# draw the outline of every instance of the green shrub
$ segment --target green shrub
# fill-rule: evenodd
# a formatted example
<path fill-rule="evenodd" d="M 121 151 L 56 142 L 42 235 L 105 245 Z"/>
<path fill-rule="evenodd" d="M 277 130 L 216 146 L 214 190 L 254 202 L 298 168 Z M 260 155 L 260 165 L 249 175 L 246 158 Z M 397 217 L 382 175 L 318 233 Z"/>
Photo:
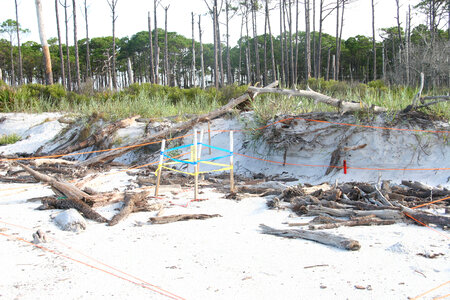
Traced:
<path fill-rule="evenodd" d="M 9 144 L 13 144 L 21 140 L 21 137 L 19 135 L 15 134 L 10 134 L 12 135 L 1 135 L 0 138 L 0 146 L 6 145 Z"/>
<path fill-rule="evenodd" d="M 386 88 L 384 81 L 380 79 L 379 79 L 377 80 L 376 80 L 368 82 L 368 86 L 372 88 L 379 89 Z"/>

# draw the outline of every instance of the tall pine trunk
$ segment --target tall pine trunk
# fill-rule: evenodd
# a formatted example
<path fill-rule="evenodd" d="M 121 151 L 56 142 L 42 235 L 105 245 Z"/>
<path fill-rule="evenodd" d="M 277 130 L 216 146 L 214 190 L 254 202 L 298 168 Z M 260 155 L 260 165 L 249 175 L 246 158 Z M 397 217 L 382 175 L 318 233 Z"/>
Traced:
<path fill-rule="evenodd" d="M 298 54 L 299 50 L 298 35 L 299 11 L 298 4 L 298 0 L 296 0 L 296 24 L 295 43 L 295 60 L 294 73 L 294 77 L 296 78 L 296 82 L 297 84 L 298 76 Z"/>
<path fill-rule="evenodd" d="M 160 54 L 158 43 L 158 36 L 157 17 L 157 0 L 154 0 L 154 19 L 155 37 L 154 36 L 155 44 L 155 84 L 159 84 L 159 52 Z"/>
<path fill-rule="evenodd" d="M 322 38 L 323 18 L 323 4 L 324 0 L 320 0 L 319 11 L 319 36 L 318 47 L 318 51 L 316 59 L 317 71 L 317 78 L 320 78 L 321 76 L 321 65 L 322 57 L 321 59 L 322 51 Z"/>
<path fill-rule="evenodd" d="M 149 52 L 150 50 L 149 57 L 149 65 L 151 80 L 150 78 L 151 83 L 155 83 L 155 74 L 153 56 L 153 41 L 152 37 L 151 20 L 151 15 L 149 10 L 148 15 L 148 22 L 149 40 L 150 47 Z"/>
<path fill-rule="evenodd" d="M 252 16 L 252 23 L 253 35 L 254 45 L 255 57 L 256 73 L 256 77 L 255 82 L 260 82 L 261 80 L 260 61 L 258 45 L 257 27 L 256 20 L 256 15 L 257 3 L 253 0 L 251 2 L 252 10 L 251 8 Z"/>
<path fill-rule="evenodd" d="M 272 70 L 273 75 L 272 73 L 273 80 L 271 81 L 275 81 L 277 79 L 276 68 L 274 52 L 273 36 L 272 35 L 270 23 L 270 17 L 268 7 L 268 0 L 266 0 L 266 7 L 267 23 L 269 32 L 271 47 L 271 54 Z"/>
<path fill-rule="evenodd" d="M 80 90 L 81 84 L 80 70 L 79 59 L 78 43 L 77 34 L 77 30 L 76 11 L 76 0 L 73 0 L 73 14 L 74 34 L 74 38 L 75 58 L 76 74 L 77 86 L 77 90 Z"/>
<path fill-rule="evenodd" d="M 88 21 L 88 17 L 87 0 L 84 0 L 85 19 L 86 31 L 86 77 L 87 79 L 91 77 L 92 76 L 90 60 L 90 49 L 89 32 Z"/>
<path fill-rule="evenodd" d="M 67 70 L 67 88 L 70 92 L 72 89 L 72 80 L 71 76 L 70 59 L 69 39 L 68 30 L 68 15 L 67 10 L 68 6 L 67 4 L 67 0 L 65 0 L 64 4 L 65 16 L 65 25 L 66 45 L 66 50 Z"/>
<path fill-rule="evenodd" d="M 205 81 L 204 62 L 203 50 L 202 37 L 201 21 L 201 17 L 199 14 L 199 19 L 198 23 L 199 29 L 199 33 L 200 51 L 201 71 L 201 88 L 204 89 L 205 87 Z"/>
<path fill-rule="evenodd" d="M 55 0 L 55 9 L 57 28 L 58 43 L 59 49 L 60 62 L 61 74 L 61 80 L 63 87 L 66 87 L 65 81 L 65 77 L 64 58 L 62 46 L 60 31 L 59 16 L 58 4 L 58 0 Z"/>
<path fill-rule="evenodd" d="M 194 14 L 195 13 L 191 12 L 192 20 L 192 62 L 191 69 L 192 69 L 191 73 L 192 79 L 191 86 L 196 86 L 196 82 L 195 61 L 195 40 L 194 19 Z"/>
<path fill-rule="evenodd" d="M 280 0 L 280 6 L 279 4 L 280 10 L 280 36 L 281 56 L 281 75 L 280 77 L 281 81 L 281 85 L 286 85 L 286 80 L 285 71 L 284 66 L 285 68 L 284 46 L 283 29 L 283 7 L 284 1 Z"/>
<path fill-rule="evenodd" d="M 227 55 L 227 59 L 226 57 L 227 63 L 227 84 L 232 84 L 234 81 L 234 76 L 232 75 L 231 66 L 230 48 L 229 41 L 229 7 L 230 3 L 227 1 L 225 2 L 226 8 L 226 39 Z"/>
<path fill-rule="evenodd" d="M 19 73 L 19 85 L 22 85 L 23 81 L 23 68 L 22 59 L 21 46 L 20 39 L 19 26 L 18 11 L 17 0 L 15 0 L 15 4 L 16 20 L 16 25 L 17 41 L 18 47 Z"/>
<path fill-rule="evenodd" d="M 336 37 L 335 35 L 336 43 L 336 56 L 334 57 L 339 57 L 339 15 L 339 11 L 340 5 L 339 1 L 341 0 L 336 0 Z M 337 62 L 335 59 L 335 63 L 333 67 L 333 80 L 337 80 L 338 74 L 337 75 L 338 66 L 337 66 L 339 59 L 337 59 Z"/>
<path fill-rule="evenodd" d="M 166 85 L 171 86 L 172 84 L 170 77 L 170 70 L 168 52 L 168 30 L 167 32 L 168 17 L 167 13 L 168 13 L 169 6 L 168 6 L 164 8 L 165 10 L 165 42 L 164 65 L 166 80 Z"/>
<path fill-rule="evenodd" d="M 377 78 L 377 72 L 376 53 L 376 49 L 375 30 L 375 7 L 374 0 L 372 0 L 371 5 L 372 3 L 372 43 L 373 61 L 373 80 L 376 80 Z"/>
<path fill-rule="evenodd" d="M 116 50 L 115 29 L 115 23 L 117 18 L 116 15 L 116 8 L 118 0 L 111 0 L 111 2 L 108 0 L 108 3 L 110 7 L 112 15 L 112 35 L 113 39 L 112 50 L 112 65 L 111 69 L 112 79 L 112 86 L 114 90 L 117 89 L 117 85 L 116 66 Z"/>
<path fill-rule="evenodd" d="M 214 83 L 217 90 L 219 87 L 219 66 L 218 47 L 218 43 L 217 30 L 216 25 L 217 27 L 217 1 L 215 1 L 213 9 L 213 21 L 214 41 Z"/>
<path fill-rule="evenodd" d="M 43 50 L 44 61 L 45 73 L 45 79 L 46 85 L 50 85 L 53 84 L 53 78 L 51 60 L 49 49 L 45 32 L 44 20 L 43 20 L 41 0 L 35 0 L 37 16 L 39 32 L 40 37 Z"/>
<path fill-rule="evenodd" d="M 305 16 L 306 36 L 306 81 L 308 81 L 311 76 L 311 45 L 310 24 L 310 2 L 309 0 L 305 0 Z"/>

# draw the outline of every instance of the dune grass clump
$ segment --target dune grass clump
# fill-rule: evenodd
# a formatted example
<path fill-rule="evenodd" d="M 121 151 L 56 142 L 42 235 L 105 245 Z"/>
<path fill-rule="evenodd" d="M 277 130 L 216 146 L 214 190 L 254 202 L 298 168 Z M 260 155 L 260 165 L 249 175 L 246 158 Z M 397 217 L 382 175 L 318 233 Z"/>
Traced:
<path fill-rule="evenodd" d="M 10 134 L 12 135 L 1 135 L 0 138 L 0 146 L 11 144 L 13 144 L 21 140 L 21 137 L 19 135 L 15 134 Z"/>

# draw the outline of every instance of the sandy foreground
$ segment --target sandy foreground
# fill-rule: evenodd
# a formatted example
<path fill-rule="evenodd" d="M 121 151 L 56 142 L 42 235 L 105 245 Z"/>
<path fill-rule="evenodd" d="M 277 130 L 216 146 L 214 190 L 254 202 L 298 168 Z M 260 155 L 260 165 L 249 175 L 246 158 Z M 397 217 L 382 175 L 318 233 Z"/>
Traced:
<path fill-rule="evenodd" d="M 189 190 L 175 196 L 169 192 L 161 197 L 176 204 L 164 210 L 164 215 L 195 213 L 219 214 L 223 217 L 152 226 L 148 221 L 156 212 L 134 213 L 113 228 L 89 220 L 86 231 L 76 233 L 63 231 L 56 226 L 52 219 L 60 210 L 35 211 L 40 204 L 26 201 L 31 198 L 53 194 L 51 190 L 41 185 L 0 184 L 0 295 L 0 299 L 311 299 L 405 299 L 409 298 L 432 299 L 448 296 L 450 292 L 449 232 L 435 228 L 431 229 L 413 223 L 366 227 L 344 227 L 328 230 L 359 241 L 361 245 L 360 251 L 346 251 L 300 239 L 287 239 L 261 234 L 258 224 L 265 224 L 277 228 L 288 228 L 287 222 L 308 222 L 310 218 L 296 216 L 289 210 L 269 210 L 266 205 L 267 199 L 257 197 L 245 198 L 239 201 L 225 199 L 224 195 L 210 188 L 202 188 L 200 197 L 205 201 L 191 203 L 186 207 L 178 206 L 188 203 L 194 194 Z M 125 173 L 117 173 L 97 180 L 97 188 L 104 191 L 124 188 L 132 178 Z M 40 248 L 28 243 L 38 228 L 47 233 L 48 242 L 39 244 Z M 435 183 L 437 177 L 445 186 L 445 172 L 433 177 L 424 171 L 413 178 Z M 119 205 L 115 204 L 97 209 L 104 216 L 111 219 Z M 276 173 L 282 168 L 255 164 L 250 168 Z M 47 124 L 47 133 L 53 129 L 55 134 L 61 129 L 58 123 Z M 44 138 L 34 135 L 35 141 L 24 144 L 31 148 Z M 376 176 L 354 171 L 353 178 Z M 237 166 L 250 167 L 241 157 Z M 215 144 L 225 147 L 227 139 L 223 138 Z M 8 147 L 9 154 L 21 150 Z M 215 126 L 223 127 L 223 119 Z M 28 130 L 24 124 L 22 131 Z"/>

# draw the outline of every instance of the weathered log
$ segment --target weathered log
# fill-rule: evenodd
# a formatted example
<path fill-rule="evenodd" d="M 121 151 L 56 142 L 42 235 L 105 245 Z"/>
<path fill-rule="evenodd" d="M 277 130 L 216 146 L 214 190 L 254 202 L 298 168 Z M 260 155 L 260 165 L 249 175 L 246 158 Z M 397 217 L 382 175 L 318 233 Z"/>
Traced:
<path fill-rule="evenodd" d="M 309 229 L 314 230 L 331 229 L 340 227 L 345 226 L 353 227 L 354 226 L 362 226 L 383 225 L 391 225 L 397 223 L 393 220 L 383 220 L 376 218 L 366 218 L 362 217 L 364 218 L 359 218 L 355 220 L 346 221 L 337 223 L 328 224 L 317 226 L 311 225 L 310 224 Z"/>
<path fill-rule="evenodd" d="M 382 107 L 374 106 L 368 107 L 364 103 L 360 102 L 350 102 L 341 100 L 324 95 L 314 91 L 310 89 L 308 90 L 297 90 L 279 89 L 264 87 L 265 88 L 249 87 L 248 90 L 255 93 L 274 93 L 289 96 L 309 98 L 317 102 L 321 102 L 335 107 L 343 114 L 346 112 L 351 112 L 365 110 L 369 109 L 375 113 L 379 113 L 387 111 L 387 109 Z"/>
<path fill-rule="evenodd" d="M 176 215 L 157 217 L 152 217 L 148 220 L 153 224 L 165 224 L 174 222 L 192 220 L 190 219 L 200 220 L 212 218 L 217 217 L 221 217 L 221 215 L 217 214 L 210 215 L 208 214 L 179 214 L 181 215 Z"/>
<path fill-rule="evenodd" d="M 77 209 L 81 213 L 83 213 L 86 218 L 94 220 L 98 222 L 107 222 L 107 219 L 103 217 L 95 211 L 84 202 L 81 200 L 93 200 L 92 196 L 88 195 L 87 193 L 83 192 L 74 186 L 68 183 L 60 182 L 53 178 L 47 175 L 38 172 L 33 170 L 27 166 L 19 163 L 19 165 L 34 177 L 38 180 L 47 183 L 66 197 L 68 199 L 57 199 L 54 201 L 49 200 L 48 204 L 57 208 L 61 208 L 65 209 L 69 208 L 73 208 Z"/>
<path fill-rule="evenodd" d="M 450 195 L 450 191 L 445 189 L 442 189 L 434 188 L 430 186 L 420 182 L 403 180 L 401 185 L 404 185 L 412 189 L 421 190 L 419 191 L 425 192 L 424 193 L 417 195 L 411 195 L 414 196 L 420 197 L 422 198 L 427 197 L 432 195 L 435 196 L 446 196 Z"/>
<path fill-rule="evenodd" d="M 247 93 L 237 98 L 232 100 L 228 103 L 220 108 L 209 113 L 201 115 L 162 131 L 155 133 L 136 142 L 136 144 L 148 143 L 159 139 L 165 138 L 166 136 L 173 135 L 179 132 L 184 130 L 188 130 L 198 123 L 205 122 L 216 118 L 230 111 L 235 107 L 241 103 L 245 101 L 251 97 L 249 93 Z M 78 164 L 87 166 L 92 165 L 109 162 L 118 157 L 135 149 L 135 147 L 124 147 L 124 148 L 108 152 L 105 153 L 86 160 L 82 162 Z M 266 86 L 270 88 L 278 85 L 278 80 Z M 254 93 L 253 96 L 254 97 L 258 93 Z"/>
<path fill-rule="evenodd" d="M 297 229 L 289 229 L 281 230 L 272 228 L 263 224 L 259 224 L 263 234 L 268 234 L 288 238 L 299 238 L 303 239 L 310 240 L 323 244 L 335 247 L 342 249 L 355 251 L 360 249 L 360 245 L 358 241 L 347 238 L 329 233 L 320 231 L 313 231 Z"/>
<path fill-rule="evenodd" d="M 133 117 L 121 120 L 107 126 L 98 130 L 93 134 L 83 141 L 74 145 L 67 147 L 56 152 L 55 154 L 58 155 L 66 154 L 74 152 L 96 144 L 103 140 L 106 137 L 112 135 L 116 131 L 121 128 L 126 127 L 133 123 L 136 119 L 141 116 L 133 116 Z"/>
<path fill-rule="evenodd" d="M 20 166 L 36 179 L 43 182 L 47 183 L 57 190 L 63 194 L 70 200 L 81 200 L 83 199 L 90 200 L 92 197 L 69 183 L 61 182 L 50 176 L 41 173 L 34 170 L 29 167 L 19 163 L 19 167 Z"/>
<path fill-rule="evenodd" d="M 406 216 L 410 216 L 419 221 L 426 224 L 434 224 L 442 228 L 450 228 L 450 218 L 445 216 L 441 216 L 430 214 L 425 213 L 417 211 L 412 211 L 414 212 L 408 211 L 409 213 L 404 212 Z"/>
<path fill-rule="evenodd" d="M 35 178 L 27 176 L 25 177 L 9 177 L 1 176 L 0 174 L 0 182 L 11 183 L 36 183 L 38 182 Z"/>
<path fill-rule="evenodd" d="M 144 192 L 143 193 L 135 194 L 126 193 L 124 203 L 122 208 L 119 213 L 118 213 L 109 221 L 108 226 L 113 226 L 117 224 L 122 220 L 126 218 L 134 209 L 135 200 L 139 201 L 146 197 L 149 193 Z"/>
<path fill-rule="evenodd" d="M 70 161 L 63 159 L 35 159 L 37 160 L 33 160 L 29 163 L 37 167 L 39 167 L 43 165 L 72 165 L 76 163 L 77 162 Z"/>
<path fill-rule="evenodd" d="M 43 200 L 43 208 L 39 209 L 53 208 L 62 209 L 68 209 L 73 208 L 77 210 L 85 216 L 88 219 L 103 223 L 108 222 L 108 220 L 95 211 L 85 203 L 79 200 L 75 199 L 64 199 L 48 198 L 45 200 Z"/>

